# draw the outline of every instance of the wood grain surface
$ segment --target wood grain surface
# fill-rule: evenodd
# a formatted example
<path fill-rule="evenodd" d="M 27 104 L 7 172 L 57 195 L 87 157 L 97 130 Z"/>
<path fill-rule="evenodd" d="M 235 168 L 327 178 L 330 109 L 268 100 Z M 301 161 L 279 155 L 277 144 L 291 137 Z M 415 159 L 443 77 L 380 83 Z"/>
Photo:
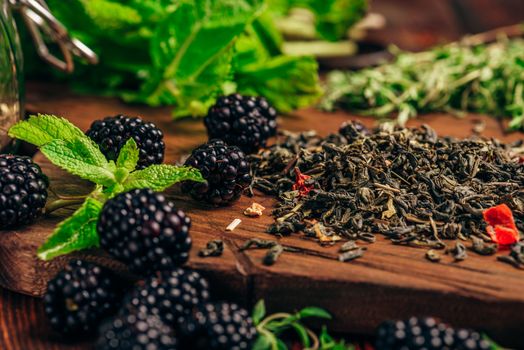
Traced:
<path fill-rule="evenodd" d="M 244 217 L 241 212 L 255 200 L 270 209 L 274 202 L 268 197 L 243 198 L 232 206 L 225 208 L 214 208 L 199 204 L 185 197 L 176 188 L 168 192 L 178 206 L 187 211 L 193 220 L 192 235 L 194 243 L 189 265 L 209 276 L 216 297 L 232 299 L 250 305 L 264 297 L 270 310 L 291 310 L 307 305 L 316 305 L 328 309 L 335 317 L 330 329 L 343 332 L 369 333 L 384 319 L 407 317 L 411 315 L 435 315 L 456 325 L 487 329 L 493 334 L 518 341 L 518 325 L 524 324 L 524 272 L 495 261 L 494 257 L 483 257 L 473 254 L 465 262 L 455 263 L 449 256 L 437 265 L 424 259 L 425 250 L 394 245 L 382 238 L 371 245 L 364 257 L 350 263 L 337 262 L 337 247 L 323 247 L 298 235 L 282 238 L 280 243 L 300 249 L 300 253 L 284 253 L 275 266 L 267 267 L 261 264 L 263 251 L 238 252 L 238 247 L 247 239 L 255 237 L 270 239 L 275 237 L 263 232 L 272 220 L 268 215 L 255 219 Z M 165 132 L 166 150 L 166 163 L 176 162 L 206 138 L 202 123 L 198 121 L 172 122 L 168 109 L 153 109 L 126 105 L 114 99 L 75 96 L 56 86 L 32 85 L 29 109 L 64 116 L 85 130 L 92 120 L 119 113 L 137 115 L 154 122 Z M 36 224 L 16 231 L 6 232 L 0 236 L 0 283 L 9 289 L 37 296 L 43 293 L 46 281 L 54 275 L 68 258 L 61 258 L 45 263 L 36 259 L 35 248 L 44 241 L 56 223 L 71 212 L 62 211 L 41 220 Z M 411 126 L 428 123 L 444 135 L 467 136 L 477 121 L 486 122 L 485 136 L 513 140 L 519 138 L 519 134 L 504 135 L 500 125 L 495 119 L 479 116 L 460 119 L 445 115 L 431 115 L 412 122 Z M 321 135 L 336 131 L 341 122 L 355 117 L 342 113 L 328 114 L 309 109 L 281 119 L 281 127 L 290 130 L 316 129 Z M 54 191 L 65 194 L 84 193 L 89 190 L 88 184 L 54 167 L 38 153 L 35 158 L 51 179 Z M 196 252 L 213 238 L 223 238 L 226 243 L 224 256 L 216 258 L 199 258 Z M 114 263 L 100 252 L 82 252 L 81 256 L 105 263 Z M 235 217 L 244 220 L 234 232 L 226 233 L 225 228 Z M 370 126 L 375 121 L 363 118 L 363 122 Z"/>
<path fill-rule="evenodd" d="M 250 304 L 259 298 L 265 298 L 270 311 L 290 310 L 312 304 L 328 308 L 336 317 L 330 327 L 346 333 L 369 332 L 380 321 L 387 318 L 405 317 L 414 314 L 431 314 L 453 321 L 454 325 L 486 328 L 507 346 L 524 347 L 524 340 L 520 335 L 524 321 L 522 272 L 496 262 L 493 257 L 483 258 L 473 255 L 467 261 L 457 264 L 447 260 L 437 265 L 424 261 L 424 250 L 394 246 L 382 240 L 371 246 L 365 258 L 344 265 L 331 259 L 336 256 L 336 248 L 320 248 L 316 243 L 296 237 L 283 239 L 283 243 L 303 249 L 300 254 L 285 253 L 277 265 L 268 268 L 261 265 L 262 252 L 238 253 L 237 246 L 248 237 L 272 238 L 262 232 L 271 218 L 251 219 L 245 218 L 238 230 L 231 234 L 225 234 L 223 229 L 230 220 L 241 216 L 241 210 L 252 202 L 247 197 L 231 208 L 216 210 L 197 205 L 174 191 L 169 192 L 181 207 L 189 211 L 194 221 L 193 234 L 195 245 L 190 265 L 206 273 L 212 281 L 217 296 Z M 373 0 L 373 10 L 384 14 L 388 20 L 386 28 L 370 34 L 369 40 L 383 44 L 394 43 L 405 49 L 420 50 L 439 43 L 457 39 L 465 33 L 481 31 L 523 20 L 524 4 L 521 0 L 430 0 L 422 2 L 415 0 Z M 125 105 L 115 100 L 70 95 L 64 86 L 29 85 L 27 98 L 29 110 L 56 113 L 70 118 L 82 128 L 87 128 L 93 119 L 118 113 L 138 114 L 157 123 L 168 135 L 167 159 L 172 162 L 206 139 L 199 121 L 172 123 L 169 110 Z M 66 343 L 47 328 L 41 302 L 38 298 L 19 294 L 0 288 L 0 349 L 12 350 L 53 349 L 91 349 L 89 340 Z M 46 281 L 65 259 L 47 265 L 37 261 L 33 251 L 66 212 L 61 212 L 59 216 L 49 217 L 35 226 L 0 236 L 0 280 L 14 289 L 35 295 L 43 293 Z M 469 135 L 475 119 L 487 122 L 484 136 L 516 140 L 521 134 L 504 135 L 497 121 L 481 116 L 459 119 L 444 115 L 427 116 L 411 124 L 428 123 L 444 134 L 455 136 Z M 315 129 L 324 134 L 335 131 L 340 123 L 353 117 L 342 113 L 326 115 L 313 110 L 304 110 L 281 119 L 283 127 L 293 130 Z M 222 258 L 196 259 L 196 252 L 207 240 L 217 236 L 226 238 L 227 248 Z M 86 188 L 77 180 L 72 181 L 37 156 L 46 171 L 51 173 L 61 193 L 75 193 Z M 102 254 L 89 251 L 86 256 L 104 263 L 115 264 Z M 268 198 L 256 198 L 270 208 L 272 201 Z M 368 125 L 374 121 L 364 119 Z"/>

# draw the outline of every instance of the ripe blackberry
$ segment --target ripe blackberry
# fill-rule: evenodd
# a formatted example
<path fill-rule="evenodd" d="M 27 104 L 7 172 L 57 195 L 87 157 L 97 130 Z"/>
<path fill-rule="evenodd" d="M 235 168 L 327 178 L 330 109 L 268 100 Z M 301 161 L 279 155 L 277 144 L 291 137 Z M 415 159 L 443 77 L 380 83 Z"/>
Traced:
<path fill-rule="evenodd" d="M 420 318 L 413 317 L 406 321 L 388 321 L 379 326 L 377 333 L 376 350 L 396 350 L 407 349 L 411 350 L 426 349 L 442 349 L 465 350 L 486 349 L 490 349 L 491 343 L 483 339 L 479 333 L 474 331 L 463 329 L 455 330 L 446 324 L 437 322 L 434 318 Z"/>
<path fill-rule="evenodd" d="M 158 316 L 150 314 L 140 311 L 129 313 L 124 313 L 103 323 L 99 330 L 99 336 L 96 345 L 96 350 L 177 350 L 177 341 L 174 335 L 172 328 L 163 323 Z"/>
<path fill-rule="evenodd" d="M 346 139 L 348 143 L 352 143 L 357 139 L 370 134 L 369 130 L 361 123 L 357 121 L 353 120 L 353 121 L 343 123 L 339 129 L 339 133 Z"/>
<path fill-rule="evenodd" d="M 53 329 L 65 335 L 83 335 L 88 334 L 95 330 L 101 320 L 117 310 L 121 295 L 121 285 L 109 271 L 97 265 L 80 260 L 73 260 L 48 283 L 47 289 L 44 299 L 45 312 Z"/>
<path fill-rule="evenodd" d="M 209 300 L 208 282 L 199 273 L 195 271 L 178 268 L 176 270 L 160 272 L 148 278 L 136 289 L 131 294 L 129 300 L 126 304 L 130 307 L 135 308 L 145 307 L 150 314 L 157 315 L 167 324 L 174 327 L 184 321 L 193 309 Z"/>
<path fill-rule="evenodd" d="M 180 338 L 181 344 L 183 349 L 208 350 L 236 350 L 251 349 L 251 345 L 256 336 L 256 330 L 253 325 L 251 318 L 246 310 L 233 303 L 209 303 L 203 305 L 193 313 L 193 317 L 189 319 L 180 326 Z"/>
<path fill-rule="evenodd" d="M 118 115 L 113 117 L 106 117 L 105 119 L 94 121 L 86 134 L 99 145 L 101 151 L 109 160 L 116 160 L 122 147 L 123 147 L 129 138 L 133 138 L 136 142 L 139 150 L 139 160 L 137 168 L 142 169 L 153 164 L 158 164 L 163 163 L 165 146 L 163 140 L 163 132 L 150 122 L 145 122 L 141 119 L 137 117 L 130 117 L 122 115 Z"/>
<path fill-rule="evenodd" d="M 188 255 L 192 242 L 189 232 L 190 226 L 190 220 L 183 211 L 178 209 L 160 193 L 156 193 L 149 189 L 137 189 L 124 193 L 122 193 L 107 201 L 102 209 L 97 226 L 101 247 L 106 250 L 117 259 L 127 264 L 132 271 L 138 274 L 167 269 L 184 264 L 188 259 Z"/>
<path fill-rule="evenodd" d="M 228 96 L 223 96 L 218 99 L 215 105 L 210 108 L 204 122 L 210 139 L 217 138 L 224 140 L 227 144 L 237 146 L 245 152 L 250 153 L 256 152 L 260 147 L 265 147 L 267 139 L 276 134 L 276 110 L 270 106 L 266 99 L 261 97 L 243 96 L 237 94 L 233 94 Z"/>
<path fill-rule="evenodd" d="M 48 179 L 42 172 L 39 166 L 28 157 L 2 154 L 0 157 L 0 229 L 8 228 L 29 223 L 35 220 L 43 211 L 47 198 Z"/>
<path fill-rule="evenodd" d="M 238 199 L 244 190 L 251 182 L 251 176 L 249 172 L 249 165 L 243 153 L 238 147 L 226 145 L 223 140 L 212 140 L 207 143 L 195 149 L 185 163 L 187 165 L 199 169 L 203 176 L 207 181 L 203 183 L 187 182 L 183 183 L 183 190 L 190 193 L 197 200 L 201 200 L 209 202 L 216 205 L 226 205 Z"/>

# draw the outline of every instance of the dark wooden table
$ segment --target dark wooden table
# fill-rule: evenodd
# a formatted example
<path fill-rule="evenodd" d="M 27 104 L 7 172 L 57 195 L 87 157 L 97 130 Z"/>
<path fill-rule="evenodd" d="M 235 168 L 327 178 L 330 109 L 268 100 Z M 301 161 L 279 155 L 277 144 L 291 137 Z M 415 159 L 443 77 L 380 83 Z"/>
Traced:
<path fill-rule="evenodd" d="M 383 43 L 393 41 L 403 48 L 417 50 L 439 43 L 457 39 L 465 32 L 477 32 L 499 26 L 521 21 L 524 13 L 523 2 L 519 0 L 482 0 L 442 1 L 374 0 L 374 10 L 385 14 L 388 19 L 388 27 L 370 36 L 374 41 Z M 88 342 L 72 344 L 66 344 L 56 338 L 47 328 L 41 302 L 37 299 L 10 292 L 6 290 L 0 290 L 0 322 L 1 328 L 0 349 L 89 349 Z M 341 113 L 324 118 L 331 118 L 330 123 L 325 124 L 316 111 L 299 111 L 296 116 L 286 118 L 283 122 L 285 128 L 296 129 L 316 129 L 322 133 L 333 132 L 333 126 L 350 117 Z M 462 136 L 468 133 L 472 126 L 471 119 L 456 120 L 451 117 L 441 115 L 428 117 L 422 120 L 451 135 Z M 48 110 L 50 104 L 60 101 L 50 94 L 47 100 L 47 91 L 40 86 L 29 85 L 27 103 L 32 111 Z M 478 116 L 487 122 L 486 136 L 501 135 L 500 126 L 493 120 Z M 177 127 L 195 129 L 195 122 L 181 122 Z M 80 106 L 61 105 L 62 109 L 74 109 Z M 144 114 L 144 108 L 138 106 L 137 113 Z M 196 137 L 204 138 L 201 130 Z M 114 113 L 109 110 L 107 114 Z M 115 102 L 107 102 L 114 105 Z"/>

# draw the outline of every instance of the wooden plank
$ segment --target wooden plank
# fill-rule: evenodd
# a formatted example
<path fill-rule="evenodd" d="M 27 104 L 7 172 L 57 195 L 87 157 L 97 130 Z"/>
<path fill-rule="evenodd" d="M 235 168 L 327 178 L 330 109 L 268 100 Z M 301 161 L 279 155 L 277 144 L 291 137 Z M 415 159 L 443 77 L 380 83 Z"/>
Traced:
<path fill-rule="evenodd" d="M 260 298 L 266 299 L 270 310 L 291 310 L 308 305 L 317 305 L 326 308 L 336 316 L 331 328 L 336 331 L 369 333 L 384 319 L 401 318 L 413 315 L 435 315 L 456 325 L 487 329 L 497 335 L 505 334 L 510 342 L 522 342 L 516 327 L 524 323 L 524 272 L 494 261 L 494 257 L 481 257 L 473 254 L 464 262 L 454 264 L 449 257 L 439 264 L 433 264 L 423 258 L 425 250 L 396 246 L 383 239 L 371 245 L 364 258 L 345 264 L 335 261 L 337 247 L 324 248 L 297 235 L 283 238 L 281 243 L 300 249 L 300 253 L 284 253 L 276 265 L 269 267 L 261 265 L 262 251 L 239 252 L 238 247 L 247 239 L 254 237 L 274 238 L 263 232 L 272 219 L 267 216 L 253 220 L 242 216 L 242 211 L 254 200 L 270 208 L 274 200 L 260 195 L 253 199 L 244 197 L 233 206 L 226 208 L 211 208 L 186 199 L 175 189 L 168 193 L 182 209 L 188 212 L 193 221 L 192 236 L 195 242 L 189 265 L 201 271 L 210 278 L 218 296 L 236 300 L 250 305 Z M 168 109 L 154 109 L 125 105 L 116 100 L 90 97 L 79 97 L 55 88 L 32 86 L 28 109 L 65 116 L 85 130 L 94 119 L 119 113 L 138 115 L 155 122 L 166 134 L 166 162 L 173 163 L 206 139 L 201 121 L 185 121 L 173 123 Z M 42 219 L 35 225 L 0 235 L 0 284 L 19 292 L 38 295 L 44 291 L 46 282 L 66 259 L 62 258 L 46 263 L 38 262 L 34 254 L 37 246 L 42 243 L 55 224 L 68 213 L 62 211 L 56 215 Z M 442 134 L 456 136 L 467 136 L 478 118 L 486 123 L 485 136 L 513 140 L 521 138 L 521 134 L 504 135 L 497 120 L 481 116 L 459 119 L 444 115 L 432 115 L 410 123 L 416 125 L 426 122 L 433 126 Z M 355 117 L 342 113 L 329 114 L 309 109 L 281 119 L 283 128 L 294 130 L 315 129 L 322 134 L 336 131 L 341 122 Z M 40 154 L 36 159 L 51 178 L 55 190 L 65 194 L 86 190 L 85 184 L 50 165 Z M 218 237 L 227 240 L 223 257 L 202 259 L 196 253 L 209 240 Z M 236 217 L 243 219 L 243 223 L 233 233 L 225 233 L 224 228 Z M 104 254 L 87 252 L 80 254 L 104 263 L 112 263 Z M 363 117 L 364 124 L 370 125 L 375 121 Z"/>

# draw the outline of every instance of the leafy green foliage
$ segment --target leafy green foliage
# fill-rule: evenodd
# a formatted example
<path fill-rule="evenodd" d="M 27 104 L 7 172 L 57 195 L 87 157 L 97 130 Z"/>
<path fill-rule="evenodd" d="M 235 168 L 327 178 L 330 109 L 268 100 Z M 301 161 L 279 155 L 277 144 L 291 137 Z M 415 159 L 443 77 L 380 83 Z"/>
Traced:
<path fill-rule="evenodd" d="M 39 147 L 44 145 L 56 139 L 67 141 L 70 141 L 77 137 L 83 137 L 84 135 L 82 131 L 64 118 L 59 118 L 49 115 L 40 114 L 37 116 L 30 116 L 28 120 L 20 122 L 10 128 L 9 135 L 11 137 L 20 139 Z"/>
<path fill-rule="evenodd" d="M 96 224 L 103 205 L 101 202 L 93 198 L 87 198 L 81 207 L 76 210 L 74 214 L 59 224 L 53 233 L 41 247 L 37 251 L 38 257 L 43 260 L 49 260 L 55 257 L 69 253 L 78 250 L 95 247 L 99 246 L 99 240 L 96 228 Z"/>
<path fill-rule="evenodd" d="M 107 187 L 114 185 L 116 181 L 114 174 L 109 168 L 109 164 L 98 148 L 86 137 L 82 137 L 67 141 L 56 139 L 44 145 L 40 148 L 41 152 L 54 164 L 73 174 L 82 178 Z"/>
<path fill-rule="evenodd" d="M 317 36 L 322 39 L 332 41 L 341 40 L 347 36 L 348 29 L 364 16 L 367 9 L 367 0 L 274 0 L 269 0 L 269 10 L 277 15 L 285 16 L 292 8 L 304 8 L 310 11 L 314 17 L 314 23 Z"/>
<path fill-rule="evenodd" d="M 122 148 L 117 159 L 116 166 L 120 168 L 123 168 L 130 172 L 135 169 L 139 160 L 139 151 L 136 142 L 133 138 L 130 138 Z"/>
<path fill-rule="evenodd" d="M 259 335 L 253 346 L 253 350 L 285 350 L 289 348 L 280 336 L 286 331 L 293 330 L 304 348 L 313 348 L 323 350 L 348 350 L 354 348 L 351 346 L 347 346 L 342 342 L 337 342 L 329 335 L 324 327 L 321 334 L 317 335 L 310 329 L 304 325 L 303 320 L 311 318 L 331 319 L 331 315 L 323 309 L 316 307 L 307 307 L 294 314 L 284 313 L 278 313 L 267 316 L 264 301 L 260 300 L 255 306 L 252 313 L 252 319 Z"/>
<path fill-rule="evenodd" d="M 354 112 L 385 118 L 398 113 L 397 122 L 402 125 L 410 118 L 415 117 L 420 113 L 444 111 L 458 113 L 464 111 L 499 116 L 511 117 L 510 128 L 524 130 L 524 65 L 522 59 L 524 55 L 524 39 L 518 39 L 498 41 L 494 43 L 471 46 L 464 43 L 455 43 L 418 53 L 399 52 L 394 61 L 376 68 L 352 72 L 333 71 L 328 77 L 327 91 L 321 105 L 324 109 L 331 110 L 341 108 Z"/>
<path fill-rule="evenodd" d="M 54 73 L 58 79 L 69 79 L 76 89 L 82 92 L 121 97 L 126 101 L 144 103 L 155 106 L 164 105 L 174 106 L 174 117 L 203 116 L 216 100 L 217 95 L 236 91 L 264 96 L 282 112 L 314 103 L 318 98 L 320 90 L 316 63 L 309 57 L 288 57 L 281 52 L 282 38 L 274 22 L 274 12 L 264 9 L 269 7 L 265 0 L 130 0 L 126 1 L 108 0 L 49 0 L 48 4 L 53 12 L 68 28 L 73 36 L 77 37 L 89 46 L 99 55 L 100 63 L 94 67 L 79 62 L 72 77 Z M 29 75 L 41 75 L 33 49 L 28 47 L 25 51 L 34 53 L 27 58 Z M 253 51 L 245 51 L 246 45 L 259 53 L 246 59 Z M 243 40 L 243 45 L 235 45 L 239 37 Z"/>
<path fill-rule="evenodd" d="M 9 129 L 9 135 L 16 137 L 39 146 L 42 153 L 54 164 L 64 169 L 70 173 L 92 182 L 96 185 L 94 190 L 86 199 L 81 207 L 70 217 L 58 225 L 51 237 L 38 249 L 38 256 L 42 259 L 47 260 L 77 250 L 98 246 L 98 235 L 96 231 L 96 223 L 103 204 L 106 200 L 121 192 L 136 188 L 150 188 L 157 191 L 161 191 L 180 181 L 204 181 L 199 171 L 193 168 L 168 165 L 153 165 L 141 170 L 136 170 L 139 157 L 139 151 L 136 143 L 131 137 L 121 150 L 116 162 L 108 161 L 101 152 L 98 146 L 80 130 L 65 119 L 49 115 L 30 116 L 29 121 L 21 121 Z M 47 208 L 59 208 L 63 204 L 72 204 L 66 200 L 59 199 Z"/>
<path fill-rule="evenodd" d="M 150 188 L 156 191 L 162 191 L 169 187 L 174 183 L 188 180 L 200 182 L 205 181 L 199 171 L 193 168 L 181 166 L 175 166 L 163 164 L 161 165 L 152 165 L 145 169 L 136 171 L 130 174 L 127 180 L 123 184 L 125 192 L 126 191 L 136 188 Z"/>

